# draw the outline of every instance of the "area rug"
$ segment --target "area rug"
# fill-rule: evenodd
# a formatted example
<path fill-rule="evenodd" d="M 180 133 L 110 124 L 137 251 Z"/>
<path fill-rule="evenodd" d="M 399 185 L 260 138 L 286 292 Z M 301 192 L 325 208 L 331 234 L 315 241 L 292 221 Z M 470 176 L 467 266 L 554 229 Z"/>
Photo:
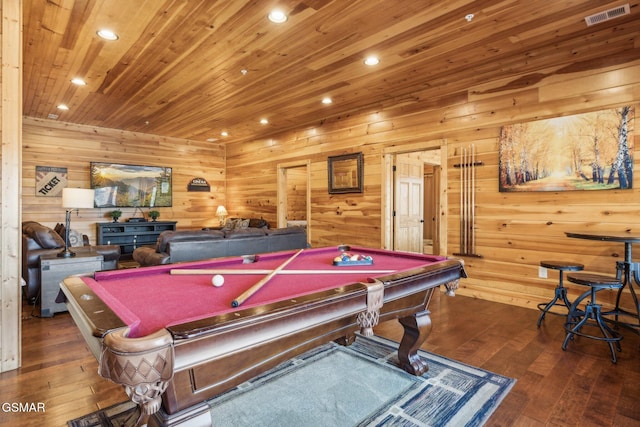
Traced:
<path fill-rule="evenodd" d="M 358 336 L 352 345 L 345 347 L 330 343 L 303 354 L 209 401 L 213 426 L 247 426 L 310 427 L 345 426 L 482 426 L 515 384 L 515 380 L 424 351 L 418 354 L 428 361 L 429 371 L 420 377 L 412 376 L 397 367 L 397 343 L 383 338 Z M 117 426 L 133 410 L 132 403 L 126 402 L 69 422 L 70 427 Z"/>

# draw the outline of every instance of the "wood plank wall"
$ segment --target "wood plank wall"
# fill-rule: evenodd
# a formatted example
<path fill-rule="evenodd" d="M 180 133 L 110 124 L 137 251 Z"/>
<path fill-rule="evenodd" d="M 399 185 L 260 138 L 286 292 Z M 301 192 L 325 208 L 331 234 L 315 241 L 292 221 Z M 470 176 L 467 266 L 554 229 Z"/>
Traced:
<path fill-rule="evenodd" d="M 291 168 L 287 169 L 287 220 L 306 220 L 306 215 L 307 209 L 306 202 L 307 198 L 306 189 L 306 174 L 307 172 L 305 167 L 301 167 L 299 168 Z"/>
<path fill-rule="evenodd" d="M 501 125 L 635 104 L 640 100 L 640 60 L 620 65 L 582 64 L 577 73 L 556 73 L 552 70 L 525 85 L 515 84 L 526 80 L 526 76 L 515 75 L 510 81 L 493 81 L 461 93 L 447 94 L 438 99 L 423 97 L 418 93 L 412 98 L 387 109 L 373 109 L 324 121 L 267 138 L 233 143 L 227 147 L 227 207 L 234 216 L 261 216 L 273 223 L 276 218 L 276 165 L 280 162 L 309 159 L 311 163 L 311 216 L 308 220 L 313 231 L 311 243 L 314 247 L 347 243 L 382 247 L 382 156 L 385 148 L 406 146 L 419 147 L 421 142 L 444 139 L 448 145 L 447 177 L 448 181 L 448 255 L 459 251 L 460 204 L 459 199 L 460 171 L 452 166 L 459 161 L 460 151 L 473 144 L 477 151 L 477 159 L 485 164 L 477 169 L 476 222 L 477 253 L 483 257 L 465 259 L 470 278 L 461 283 L 460 294 L 533 308 L 540 302 L 550 299 L 558 277 L 550 270 L 548 279 L 538 278 L 538 266 L 541 259 L 562 259 L 583 262 L 590 271 L 611 273 L 624 253 L 621 245 L 579 240 L 571 241 L 563 235 L 565 231 L 628 231 L 640 233 L 640 181 L 635 180 L 633 190 L 617 191 L 539 193 L 499 193 L 498 188 L 498 138 Z M 327 193 L 327 156 L 364 152 L 364 194 L 331 195 Z M 634 131 L 634 147 L 638 147 L 639 131 Z M 640 154 L 636 151 L 634 159 L 637 171 Z M 581 289 L 571 287 L 570 293 L 575 296 Z M 640 109 L 636 104 L 636 124 Z"/>
<path fill-rule="evenodd" d="M 37 221 L 49 226 L 64 222 L 65 216 L 60 197 L 36 197 L 35 184 L 35 166 L 50 166 L 68 168 L 68 187 L 90 188 L 90 161 L 172 167 L 173 207 L 154 208 L 160 212 L 160 220 L 178 221 L 178 229 L 198 228 L 217 225 L 216 209 L 219 204 L 225 204 L 225 167 L 224 148 L 221 144 L 177 139 L 110 129 L 75 125 L 48 120 L 25 118 L 23 126 L 23 183 L 22 187 L 23 219 Z M 92 243 L 96 242 L 96 222 L 110 222 L 108 214 L 112 209 L 80 210 L 78 215 L 74 214 L 71 220 L 72 227 L 88 235 Z M 210 192 L 187 192 L 187 185 L 195 177 L 206 179 L 211 188 Z M 122 221 L 133 216 L 135 208 L 122 208 Z M 144 208 L 145 216 L 149 209 Z"/>

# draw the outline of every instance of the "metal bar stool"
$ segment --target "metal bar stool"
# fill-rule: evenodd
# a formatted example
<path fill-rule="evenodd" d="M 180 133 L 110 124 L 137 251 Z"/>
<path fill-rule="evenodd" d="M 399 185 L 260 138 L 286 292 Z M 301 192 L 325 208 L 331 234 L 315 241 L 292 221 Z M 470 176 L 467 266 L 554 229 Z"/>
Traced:
<path fill-rule="evenodd" d="M 537 322 L 537 326 L 540 327 L 543 319 L 548 312 L 552 314 L 560 314 L 565 315 L 562 313 L 557 313 L 549 311 L 554 305 L 564 306 L 569 311 L 571 304 L 567 296 L 567 290 L 563 285 L 563 275 L 564 271 L 580 271 L 584 269 L 584 265 L 579 263 L 548 261 L 541 261 L 540 266 L 549 269 L 559 270 L 559 282 L 555 289 L 555 295 L 553 299 L 547 303 L 541 303 L 537 305 L 538 309 L 542 311 Z"/>
<path fill-rule="evenodd" d="M 575 335 L 583 336 L 588 338 L 607 342 L 609 346 L 613 363 L 617 362 L 615 350 L 621 351 L 620 341 L 622 337 L 620 334 L 609 327 L 602 316 L 610 313 L 603 312 L 601 305 L 596 303 L 596 295 L 598 291 L 609 289 L 619 290 L 623 285 L 618 278 L 596 274 L 584 273 L 569 274 L 567 278 L 570 282 L 582 285 L 589 286 L 590 289 L 577 298 L 572 305 L 567 316 L 567 321 L 565 325 L 565 329 L 567 333 L 561 349 L 565 350 L 570 340 L 573 340 Z M 598 326 L 602 334 L 601 336 L 581 332 L 584 325 Z M 589 296 L 591 301 L 586 302 L 584 309 L 580 309 L 578 305 Z M 588 323 L 589 318 L 595 321 Z"/>

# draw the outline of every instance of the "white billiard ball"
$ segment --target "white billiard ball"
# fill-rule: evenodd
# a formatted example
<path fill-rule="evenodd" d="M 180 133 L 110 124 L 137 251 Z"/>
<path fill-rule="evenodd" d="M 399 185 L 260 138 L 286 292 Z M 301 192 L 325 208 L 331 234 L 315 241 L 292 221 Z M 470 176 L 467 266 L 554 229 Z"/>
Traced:
<path fill-rule="evenodd" d="M 216 287 L 221 287 L 224 283 L 224 278 L 222 275 L 218 274 L 217 274 L 212 277 L 212 285 Z"/>

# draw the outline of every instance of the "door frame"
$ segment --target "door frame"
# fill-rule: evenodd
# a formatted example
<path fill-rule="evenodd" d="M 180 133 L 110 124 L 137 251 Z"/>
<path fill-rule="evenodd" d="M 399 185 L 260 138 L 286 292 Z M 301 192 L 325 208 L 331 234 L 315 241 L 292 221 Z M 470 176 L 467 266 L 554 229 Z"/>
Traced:
<path fill-rule="evenodd" d="M 420 152 L 394 153 L 393 159 L 394 169 L 394 201 L 395 215 L 393 219 L 393 249 L 424 254 L 424 227 L 425 223 L 424 216 L 424 161 Z M 417 185 L 420 191 L 416 194 L 415 189 Z M 406 194 L 402 191 L 404 186 Z"/>
<path fill-rule="evenodd" d="M 311 160 L 296 161 L 280 163 L 277 164 L 277 227 L 282 228 L 287 226 L 287 178 L 286 171 L 293 168 L 306 167 L 306 218 L 307 224 L 306 228 L 307 234 L 307 240 L 311 241 Z"/>
<path fill-rule="evenodd" d="M 441 167 L 440 174 L 439 205 L 437 211 L 440 220 L 438 228 L 439 242 L 438 248 L 434 247 L 434 254 L 447 255 L 448 240 L 447 233 L 448 216 L 447 181 L 447 167 L 448 153 L 446 139 L 438 139 L 424 142 L 419 142 L 400 146 L 386 147 L 383 151 L 381 168 L 382 172 L 381 205 L 381 240 L 385 249 L 392 249 L 394 240 L 393 230 L 394 220 L 393 216 L 394 200 L 394 176 L 393 172 L 394 158 L 396 154 L 401 153 L 427 151 L 435 149 L 440 149 L 440 155 Z"/>

